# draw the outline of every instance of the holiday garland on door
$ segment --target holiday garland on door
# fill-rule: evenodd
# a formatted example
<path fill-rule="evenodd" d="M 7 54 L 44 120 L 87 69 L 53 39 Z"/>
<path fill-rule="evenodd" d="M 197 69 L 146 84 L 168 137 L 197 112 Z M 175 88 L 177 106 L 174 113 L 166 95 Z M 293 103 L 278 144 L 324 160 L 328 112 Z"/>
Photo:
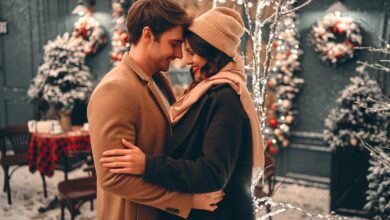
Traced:
<path fill-rule="evenodd" d="M 282 19 L 277 30 L 278 35 L 273 44 L 273 62 L 271 65 L 269 79 L 267 85 L 268 89 L 273 93 L 275 99 L 270 106 L 267 106 L 267 118 L 265 132 L 267 145 L 267 149 L 271 154 L 275 154 L 279 151 L 280 147 L 287 147 L 289 144 L 290 128 L 293 123 L 296 112 L 293 105 L 293 101 L 296 95 L 299 91 L 298 86 L 304 82 L 303 80 L 295 76 L 295 75 L 300 69 L 299 57 L 302 53 L 299 47 L 299 42 L 297 38 L 297 27 L 295 23 L 295 14 L 292 13 Z"/>
<path fill-rule="evenodd" d="M 107 41 L 104 30 L 99 23 L 95 18 L 91 16 L 91 12 L 88 12 L 85 16 L 81 17 L 75 24 L 72 32 L 72 36 L 73 40 L 79 40 L 80 42 L 79 46 L 81 51 L 85 53 L 86 55 L 95 54 Z"/>
<path fill-rule="evenodd" d="M 27 95 L 30 102 L 36 103 L 40 106 L 45 105 L 54 104 L 58 110 L 64 111 L 70 113 L 74 106 L 76 101 L 86 102 L 93 87 L 89 70 L 84 61 L 85 54 L 79 49 L 79 42 L 69 37 L 69 33 L 65 33 L 62 37 L 58 35 L 55 40 L 48 42 L 44 47 L 44 62 L 39 68 L 37 74 L 29 88 Z"/>
<path fill-rule="evenodd" d="M 341 149 L 356 148 L 364 149 L 364 143 L 360 142 L 359 139 L 363 140 L 368 144 L 372 146 L 377 146 L 383 143 L 386 138 L 386 132 L 388 117 L 384 112 L 373 110 L 378 108 L 380 104 L 373 100 L 382 100 L 381 90 L 377 82 L 369 78 L 368 74 L 364 72 L 359 74 L 360 75 L 351 79 L 351 84 L 347 86 L 336 101 L 337 105 L 334 109 L 331 110 L 325 121 L 324 138 L 329 147 L 333 150 Z"/>
<path fill-rule="evenodd" d="M 354 57 L 354 49 L 362 44 L 362 38 L 358 24 L 355 23 L 353 18 L 348 16 L 342 16 L 340 12 L 336 12 L 331 14 L 325 15 L 323 19 L 317 22 L 316 26 L 313 26 L 312 33 L 312 41 L 315 51 L 321 56 L 321 60 L 325 62 L 334 65 L 341 64 L 349 59 Z"/>
<path fill-rule="evenodd" d="M 112 15 L 115 26 L 112 33 L 112 40 L 111 44 L 112 48 L 111 55 L 111 59 L 114 65 L 115 66 L 120 63 L 125 52 L 129 51 L 130 45 L 128 41 L 128 34 L 126 28 L 126 22 L 125 11 L 123 6 L 124 2 L 113 1 L 112 5 L 113 11 Z"/>

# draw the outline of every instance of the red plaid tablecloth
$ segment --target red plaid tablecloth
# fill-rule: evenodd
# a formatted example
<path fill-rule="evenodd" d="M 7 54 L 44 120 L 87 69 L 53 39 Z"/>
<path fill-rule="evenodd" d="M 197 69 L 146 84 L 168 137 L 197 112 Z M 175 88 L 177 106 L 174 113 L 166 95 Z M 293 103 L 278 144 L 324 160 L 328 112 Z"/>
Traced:
<path fill-rule="evenodd" d="M 54 174 L 55 164 L 62 158 L 60 157 L 68 156 L 79 151 L 90 151 L 91 149 L 89 133 L 78 128 L 74 128 L 73 131 L 57 135 L 49 134 L 32 133 L 30 142 L 29 147 L 29 151 L 28 155 L 29 159 L 29 166 L 30 172 L 34 172 L 37 170 L 43 174 L 50 177 Z"/>

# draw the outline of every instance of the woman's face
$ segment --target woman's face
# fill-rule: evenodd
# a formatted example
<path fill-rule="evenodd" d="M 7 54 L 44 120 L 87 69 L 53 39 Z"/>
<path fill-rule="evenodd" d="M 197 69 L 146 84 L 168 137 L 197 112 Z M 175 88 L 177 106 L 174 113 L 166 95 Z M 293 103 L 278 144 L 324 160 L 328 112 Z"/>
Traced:
<path fill-rule="evenodd" d="M 186 64 L 191 66 L 191 71 L 194 73 L 195 79 L 200 79 L 198 78 L 204 79 L 204 75 L 205 74 L 201 73 L 201 69 L 207 62 L 206 58 L 203 57 L 193 52 L 193 51 L 188 41 L 186 39 L 184 44 L 187 57 L 186 60 Z"/>

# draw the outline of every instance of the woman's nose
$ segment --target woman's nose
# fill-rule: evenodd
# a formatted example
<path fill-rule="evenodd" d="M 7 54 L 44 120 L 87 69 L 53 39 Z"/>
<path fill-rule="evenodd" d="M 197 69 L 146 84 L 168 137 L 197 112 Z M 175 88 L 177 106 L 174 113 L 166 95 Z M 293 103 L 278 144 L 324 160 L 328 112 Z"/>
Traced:
<path fill-rule="evenodd" d="M 191 56 L 187 54 L 186 59 L 186 64 L 188 65 L 192 65 L 193 61 L 192 63 L 192 57 Z"/>

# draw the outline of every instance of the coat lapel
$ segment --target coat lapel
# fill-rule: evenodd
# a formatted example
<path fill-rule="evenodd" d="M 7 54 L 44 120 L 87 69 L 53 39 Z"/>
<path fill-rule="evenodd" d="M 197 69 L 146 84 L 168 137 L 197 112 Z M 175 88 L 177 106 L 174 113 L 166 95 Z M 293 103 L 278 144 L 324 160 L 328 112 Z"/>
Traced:
<path fill-rule="evenodd" d="M 152 79 L 134 62 L 127 52 L 123 57 L 122 62 L 129 66 L 138 76 L 138 77 L 146 83 L 149 91 L 153 99 L 164 116 L 170 125 L 172 123 L 171 122 L 169 114 L 159 93 L 156 88 L 153 84 Z M 157 77 L 162 83 L 165 83 L 164 88 L 168 93 L 168 96 L 172 93 L 172 97 L 168 97 L 167 98 L 168 100 L 171 104 L 175 101 L 174 98 L 171 88 L 168 83 L 163 80 L 165 79 L 159 79 L 164 77 L 159 75 L 162 73 L 156 73 Z"/>
<path fill-rule="evenodd" d="M 170 125 L 171 123 L 170 116 L 168 112 L 168 109 L 166 108 L 164 103 L 158 91 L 157 90 L 156 86 L 154 85 L 152 81 L 149 81 L 148 86 L 148 88 L 152 96 L 159 108 L 162 112 L 169 123 Z"/>
<path fill-rule="evenodd" d="M 175 103 L 176 101 L 175 95 L 174 95 L 171 82 L 170 81 L 166 75 L 162 73 L 158 73 L 153 75 L 153 78 L 155 82 L 163 92 L 167 99 L 170 104 L 171 105 Z"/>

